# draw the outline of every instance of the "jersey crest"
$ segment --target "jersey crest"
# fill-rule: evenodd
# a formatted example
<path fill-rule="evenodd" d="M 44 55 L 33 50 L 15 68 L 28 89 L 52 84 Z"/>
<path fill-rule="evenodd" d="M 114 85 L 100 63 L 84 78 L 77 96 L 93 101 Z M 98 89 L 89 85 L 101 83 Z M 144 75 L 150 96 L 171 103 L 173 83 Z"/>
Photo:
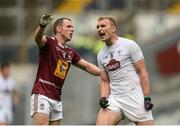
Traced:
<path fill-rule="evenodd" d="M 62 59 L 69 63 L 71 63 L 73 56 L 73 52 L 69 51 L 66 51 L 59 48 L 61 47 L 57 46 L 56 47 L 56 51 L 59 59 Z"/>

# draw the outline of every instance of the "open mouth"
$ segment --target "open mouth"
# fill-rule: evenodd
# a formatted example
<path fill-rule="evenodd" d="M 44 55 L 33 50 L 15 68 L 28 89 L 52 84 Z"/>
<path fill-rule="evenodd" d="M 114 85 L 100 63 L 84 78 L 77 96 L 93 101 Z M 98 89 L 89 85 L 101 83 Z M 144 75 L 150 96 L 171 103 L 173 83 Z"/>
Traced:
<path fill-rule="evenodd" d="M 99 33 L 99 34 L 100 37 L 104 37 L 105 35 L 105 33 Z"/>
<path fill-rule="evenodd" d="M 72 38 L 73 33 L 70 33 L 70 37 Z"/>

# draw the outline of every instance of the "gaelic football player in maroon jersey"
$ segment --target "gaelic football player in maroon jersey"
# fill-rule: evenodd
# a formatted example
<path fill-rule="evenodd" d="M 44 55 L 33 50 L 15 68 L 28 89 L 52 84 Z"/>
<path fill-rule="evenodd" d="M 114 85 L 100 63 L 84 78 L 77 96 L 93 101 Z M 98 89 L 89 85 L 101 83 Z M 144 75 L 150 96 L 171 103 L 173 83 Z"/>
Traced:
<path fill-rule="evenodd" d="M 62 113 L 61 90 L 65 80 L 66 76 L 71 64 L 72 64 L 98 77 L 101 73 L 99 68 L 81 58 L 77 52 L 73 49 L 64 45 L 67 42 L 71 40 L 73 34 L 74 28 L 71 19 L 65 18 L 61 18 L 56 20 L 54 24 L 54 32 L 55 36 L 44 36 L 43 33 L 46 26 L 50 23 L 53 18 L 51 14 L 46 14 L 41 17 L 40 24 L 35 33 L 35 41 L 39 48 L 39 65 L 34 85 L 32 89 L 31 102 L 31 116 L 33 117 L 33 121 L 35 125 L 59 125 L 62 118 L 63 118 Z"/>

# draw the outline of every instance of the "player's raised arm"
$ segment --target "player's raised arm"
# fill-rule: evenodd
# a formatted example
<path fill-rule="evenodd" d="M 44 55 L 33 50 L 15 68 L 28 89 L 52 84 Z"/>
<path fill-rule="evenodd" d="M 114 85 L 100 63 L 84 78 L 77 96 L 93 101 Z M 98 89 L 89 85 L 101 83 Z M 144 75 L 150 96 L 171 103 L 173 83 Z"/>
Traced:
<path fill-rule="evenodd" d="M 82 59 L 80 60 L 76 63 L 76 66 L 83 70 L 84 70 L 93 75 L 98 76 L 100 75 L 100 69 L 95 65 L 86 61 L 87 60 Z"/>
<path fill-rule="evenodd" d="M 35 33 L 35 39 L 34 37 L 35 41 L 39 47 L 43 47 L 47 41 L 45 37 L 43 37 L 43 33 L 46 26 L 52 21 L 53 17 L 51 14 L 46 14 L 42 16 L 40 20 L 39 27 L 37 29 Z"/>

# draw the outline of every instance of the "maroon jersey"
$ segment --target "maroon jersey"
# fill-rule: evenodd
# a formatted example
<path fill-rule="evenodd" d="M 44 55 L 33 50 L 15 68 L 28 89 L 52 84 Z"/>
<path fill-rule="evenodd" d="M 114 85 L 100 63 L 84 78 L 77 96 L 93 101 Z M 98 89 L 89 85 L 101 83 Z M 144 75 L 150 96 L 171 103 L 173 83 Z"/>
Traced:
<path fill-rule="evenodd" d="M 66 76 L 71 64 L 75 64 L 76 63 L 81 59 L 78 53 L 73 49 L 65 46 L 59 45 L 57 39 L 54 37 L 48 37 L 47 35 L 47 42 L 44 47 L 40 48 L 39 51 L 39 65 L 36 78 L 32 91 L 32 93 L 37 93 L 48 97 L 55 100 L 60 100 L 62 87 L 64 83 Z"/>

